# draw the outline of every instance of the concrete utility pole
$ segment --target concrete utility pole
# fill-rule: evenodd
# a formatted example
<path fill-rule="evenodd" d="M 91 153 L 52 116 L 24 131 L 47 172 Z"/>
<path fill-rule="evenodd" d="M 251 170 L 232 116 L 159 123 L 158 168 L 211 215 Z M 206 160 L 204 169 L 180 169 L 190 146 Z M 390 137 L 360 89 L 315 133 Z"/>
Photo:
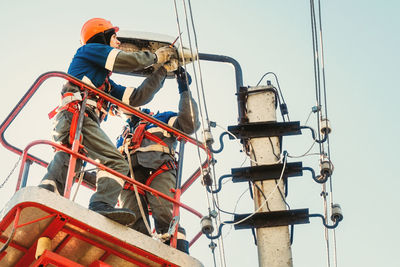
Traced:
<path fill-rule="evenodd" d="M 256 231 L 259 261 L 259 267 L 289 267 L 293 266 L 288 226 L 279 226 L 277 227 L 270 227 L 258 228 Z M 276 122 L 276 113 L 275 106 L 276 100 L 275 93 L 271 90 L 262 90 L 268 88 L 273 89 L 269 86 L 259 86 L 257 87 L 252 87 L 248 89 L 247 108 L 247 115 L 249 123 L 258 122 Z M 249 149 L 252 161 L 251 166 L 276 164 L 279 159 L 280 151 L 279 137 L 263 137 L 261 138 L 251 138 L 249 141 Z M 264 181 L 256 182 L 253 188 L 254 193 L 255 211 L 265 202 L 268 197 L 268 201 L 259 212 L 266 212 L 280 210 L 286 210 L 285 203 L 276 185 L 277 180 L 268 180 Z M 284 198 L 283 179 L 279 183 L 279 188 Z M 251 93 L 253 90 L 258 92 Z"/>

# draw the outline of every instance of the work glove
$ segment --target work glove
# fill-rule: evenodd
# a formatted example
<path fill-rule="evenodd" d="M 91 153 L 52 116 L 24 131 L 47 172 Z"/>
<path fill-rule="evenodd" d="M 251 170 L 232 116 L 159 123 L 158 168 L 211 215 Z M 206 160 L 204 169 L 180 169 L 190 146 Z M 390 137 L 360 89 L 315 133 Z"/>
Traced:
<path fill-rule="evenodd" d="M 167 72 L 172 72 L 177 70 L 179 65 L 177 59 L 172 59 L 168 61 L 169 62 L 164 63 L 163 67 L 165 68 Z"/>
<path fill-rule="evenodd" d="M 176 77 L 178 85 L 178 89 L 180 94 L 185 91 L 188 91 L 188 84 L 190 85 L 192 81 L 190 74 L 188 72 L 187 73 L 183 67 L 179 67 L 175 72 Z M 187 75 L 188 82 L 186 82 L 186 77 Z M 186 76 L 185 74 L 186 72 Z"/>
<path fill-rule="evenodd" d="M 157 57 L 157 63 L 159 64 L 163 64 L 169 61 L 170 61 L 171 58 L 173 58 L 177 59 L 177 54 L 176 49 L 168 46 L 164 46 L 166 47 L 162 47 L 156 50 L 155 53 Z"/>

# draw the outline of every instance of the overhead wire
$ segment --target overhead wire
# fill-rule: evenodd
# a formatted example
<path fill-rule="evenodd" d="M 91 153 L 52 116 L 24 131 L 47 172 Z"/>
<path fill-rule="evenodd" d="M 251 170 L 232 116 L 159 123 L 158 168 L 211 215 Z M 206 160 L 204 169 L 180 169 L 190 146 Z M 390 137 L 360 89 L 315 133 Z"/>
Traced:
<path fill-rule="evenodd" d="M 183 32 L 181 30 L 179 18 L 178 9 L 177 7 L 176 0 L 174 0 L 174 6 L 176 18 L 178 33 L 179 33 Z M 185 57 L 184 58 L 183 43 L 182 38 L 179 38 L 180 46 L 180 48 L 181 52 L 183 65 L 186 66 Z M 202 161 L 200 151 L 200 149 L 197 145 L 197 151 L 199 162 L 200 170 L 203 170 L 202 165 Z M 209 207 L 211 207 L 210 199 L 208 195 L 206 189 L 205 191 L 207 202 Z M 202 115 L 201 106 L 199 102 L 199 109 L 200 117 L 203 118 Z M 198 136 L 196 131 L 195 134 L 195 138 L 198 139 Z M 204 177 L 204 175 L 202 171 L 201 172 L 202 177 Z M 190 89 L 188 92 L 191 94 Z M 193 112 L 192 106 L 191 109 Z"/>
<path fill-rule="evenodd" d="M 280 182 L 282 181 L 284 172 L 286 167 L 287 157 L 285 156 L 284 158 L 282 172 L 281 170 L 280 178 L 279 178 L 277 183 L 274 187 L 274 188 L 268 195 L 258 208 L 252 213 L 244 218 L 236 222 L 222 222 L 222 224 L 229 225 L 236 225 L 241 223 L 247 220 L 253 216 L 263 208 L 275 192 L 279 186 Z"/>
<path fill-rule="evenodd" d="M 319 34 L 317 34 L 317 21 L 315 13 L 315 7 L 314 0 L 310 0 L 311 21 L 312 29 L 313 48 L 314 56 L 314 70 L 316 90 L 317 107 L 322 107 L 322 97 L 324 104 L 324 118 L 323 113 L 319 108 L 317 119 L 318 129 L 320 129 L 320 122 L 323 119 L 328 120 L 327 94 L 325 69 L 323 40 L 322 19 L 321 2 L 318 0 L 318 18 Z M 323 204 L 325 220 L 328 218 L 328 208 L 326 195 L 328 195 L 326 188 L 326 184 L 322 184 L 322 190 Z M 331 157 L 329 135 L 327 135 L 326 144 L 327 148 L 325 153 L 325 144 L 320 144 L 320 154 L 327 156 L 330 161 Z M 331 262 L 330 253 L 329 229 L 325 228 L 325 234 L 327 254 L 327 266 L 329 267 Z M 333 228 L 333 260 L 334 266 L 337 266 L 336 234 Z M 332 176 L 328 176 L 329 182 L 329 190 L 330 192 L 329 197 L 330 209 L 332 209 L 333 201 L 333 189 Z M 320 47 L 321 51 L 320 56 L 318 47 Z M 319 36 L 319 46 L 317 40 Z M 317 132 L 320 136 L 320 131 Z M 322 86 L 322 92 L 320 91 Z"/>
<path fill-rule="evenodd" d="M 210 123 L 206 101 L 205 96 L 202 76 L 199 57 L 199 52 L 197 38 L 197 34 L 195 28 L 192 10 L 190 0 L 188 0 L 189 6 L 189 10 L 195 43 L 198 67 L 199 71 L 200 85 L 200 90 L 202 94 L 203 98 L 203 102 L 207 125 L 207 130 L 210 131 Z M 184 8 L 186 24 L 188 32 L 189 43 L 192 59 L 194 58 L 192 43 L 190 35 L 187 11 L 185 0 L 182 0 Z M 226 262 L 224 248 L 223 237 L 218 239 L 219 246 L 218 247 L 220 252 L 221 258 L 221 265 L 226 267 Z M 214 178 L 216 176 L 214 163 L 211 166 Z M 207 138 L 206 137 L 206 133 L 204 129 L 204 124 L 203 125 L 203 137 L 206 143 Z M 196 80 L 196 86 L 198 92 L 199 90 L 197 83 L 197 73 L 198 72 L 194 71 Z M 211 195 L 216 198 L 215 202 L 219 204 L 219 200 L 218 195 Z M 216 218 L 219 224 L 221 220 L 219 213 Z M 195 71 L 195 64 L 193 64 L 193 68 Z M 200 96 L 198 98 L 200 104 Z M 198 94 L 199 95 L 199 91 Z"/>
<path fill-rule="evenodd" d="M 321 50 L 322 70 L 322 77 L 324 94 L 325 114 L 325 119 L 328 119 L 328 110 L 327 91 L 326 80 L 325 69 L 324 50 L 323 41 L 322 18 L 321 5 L 320 0 L 318 0 L 319 14 L 319 18 L 320 24 L 319 22 Z M 334 253 L 333 251 L 334 256 L 333 261 L 334 259 L 334 266 L 337 266 L 337 258 L 336 237 L 336 232 L 334 228 L 333 231 L 333 237 Z M 333 202 L 333 187 L 332 178 L 330 175 L 329 179 L 330 195 L 330 202 L 332 208 Z M 329 138 L 329 134 L 327 137 L 327 150 L 328 158 L 331 159 L 330 145 Z"/>
<path fill-rule="evenodd" d="M 206 141 L 205 131 L 204 126 L 204 119 L 202 107 L 202 102 L 200 101 L 200 97 L 198 81 L 196 68 L 193 62 L 193 72 L 195 79 L 196 88 L 199 105 L 199 112 L 201 117 L 203 134 L 204 140 Z M 192 59 L 194 59 L 194 56 L 188 20 L 187 10 L 185 0 L 182 0 L 185 16 L 186 26 L 187 34 L 188 32 L 189 45 Z M 200 80 L 201 89 L 203 97 L 203 103 L 205 110 L 208 131 L 210 127 L 208 113 L 206 104 L 203 84 L 202 79 L 200 64 L 198 62 L 199 66 Z M 220 254 L 220 260 L 222 266 L 226 266 L 224 247 L 222 237 L 218 239 L 219 246 L 218 247 Z M 192 20 L 192 26 L 195 38 L 195 42 L 197 53 L 197 60 L 198 56 L 197 33 L 196 35 L 190 0 L 188 0 L 189 4 L 191 20 Z M 176 0 L 174 0 L 175 13 L 176 13 L 178 31 L 181 32 L 178 13 L 176 2 Z M 209 194 L 205 188 L 206 199 L 207 197 L 208 209 L 211 213 L 211 206 Z M 182 38 L 180 38 L 180 42 L 183 64 L 186 65 L 183 50 L 183 45 Z M 197 147 L 198 159 L 199 157 L 200 170 L 203 170 L 202 165 L 202 161 L 199 147 Z M 213 174 L 215 178 L 215 173 L 214 164 L 209 164 L 213 169 Z M 211 202 L 213 203 L 215 208 L 215 202 L 219 203 L 218 196 L 217 199 Z M 204 174 L 205 173 L 201 172 L 202 177 L 204 181 Z M 196 139 L 198 139 L 197 134 L 195 132 Z M 212 196 L 213 200 L 214 198 L 213 194 Z M 219 214 L 218 219 L 220 220 Z"/>
<path fill-rule="evenodd" d="M 320 74 L 320 64 L 318 44 L 317 31 L 317 23 L 315 15 L 315 11 L 314 0 L 310 0 L 310 6 L 312 35 L 314 60 L 314 72 L 315 82 L 316 96 L 317 106 L 321 106 L 321 88 L 320 79 L 321 81 Z M 328 229 L 325 228 L 324 231 L 326 252 L 327 256 L 327 266 L 330 267 L 330 259 L 329 238 Z M 326 198 L 324 197 L 326 193 L 324 185 L 322 185 L 322 191 L 324 211 L 326 217 Z M 320 128 L 320 121 L 322 118 L 322 111 L 318 109 L 317 117 L 317 121 L 318 129 Z M 320 156 L 324 154 L 324 143 L 319 143 Z M 318 138 L 320 141 L 320 131 L 318 130 Z"/>
<path fill-rule="evenodd" d="M 273 75 L 277 84 L 278 90 L 278 100 L 280 104 L 280 108 L 281 106 L 281 101 L 286 107 L 286 102 L 283 96 L 283 95 L 279 82 L 277 75 L 273 72 L 266 72 L 261 78 L 256 85 L 256 86 L 260 86 L 259 85 L 265 76 L 266 77 L 268 75 Z M 286 114 L 288 121 L 290 121 L 290 118 L 288 113 Z M 283 113 L 282 116 L 283 121 L 286 121 Z M 281 112 L 282 114 L 282 109 Z"/>

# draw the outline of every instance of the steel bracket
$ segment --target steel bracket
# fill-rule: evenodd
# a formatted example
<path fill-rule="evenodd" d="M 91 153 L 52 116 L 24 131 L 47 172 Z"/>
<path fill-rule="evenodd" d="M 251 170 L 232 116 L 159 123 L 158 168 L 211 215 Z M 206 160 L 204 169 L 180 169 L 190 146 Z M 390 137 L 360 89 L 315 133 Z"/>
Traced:
<path fill-rule="evenodd" d="M 275 164 L 271 165 L 264 165 L 248 167 L 238 168 L 231 168 L 232 178 L 232 183 L 242 182 L 253 181 L 251 182 L 267 180 L 279 179 L 283 168 L 283 164 Z M 289 177 L 301 176 L 303 175 L 302 162 L 295 162 L 291 163 L 286 163 L 285 169 L 283 173 L 283 178 L 285 179 Z"/>
<path fill-rule="evenodd" d="M 245 139 L 263 137 L 283 136 L 294 135 L 301 135 L 300 125 L 300 121 L 295 122 L 261 122 L 245 123 L 233 126 L 228 126 L 228 131 L 232 133 L 235 137 L 241 139 Z M 229 135 L 230 139 L 234 139 L 234 137 Z"/>
<path fill-rule="evenodd" d="M 242 222 L 234 225 L 236 230 L 242 229 L 257 228 L 269 227 L 284 226 L 296 224 L 304 224 L 309 223 L 309 209 L 296 209 L 292 210 L 287 210 L 267 212 L 260 212 L 256 213 L 248 219 L 245 218 L 252 214 L 239 214 L 234 216 L 234 222 L 238 222 L 244 219 L 246 219 Z"/>

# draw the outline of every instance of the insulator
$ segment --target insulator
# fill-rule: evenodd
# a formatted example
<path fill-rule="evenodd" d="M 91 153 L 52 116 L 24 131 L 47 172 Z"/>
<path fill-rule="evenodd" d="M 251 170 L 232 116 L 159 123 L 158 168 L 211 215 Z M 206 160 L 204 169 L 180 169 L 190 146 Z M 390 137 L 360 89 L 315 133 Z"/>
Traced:
<path fill-rule="evenodd" d="M 203 234 L 210 235 L 214 230 L 214 229 L 211 218 L 209 216 L 205 216 L 201 219 L 200 224 L 201 222 L 201 230 Z"/>
<path fill-rule="evenodd" d="M 324 118 L 322 118 L 320 122 L 320 130 L 322 134 L 329 134 L 331 133 L 331 129 L 330 124 L 328 119 Z"/>
<path fill-rule="evenodd" d="M 331 162 L 328 158 L 329 157 L 323 156 L 320 162 L 320 172 L 322 176 L 327 177 L 331 176 L 333 172 L 333 166 Z"/>
<path fill-rule="evenodd" d="M 343 220 L 343 216 L 341 208 L 339 204 L 333 204 L 332 207 L 332 211 L 331 220 L 335 222 L 337 221 L 339 222 Z"/>
<path fill-rule="evenodd" d="M 204 130 L 204 134 L 205 140 L 207 145 L 210 145 L 214 143 L 214 140 L 212 135 L 210 131 L 211 130 L 206 129 L 208 130 Z"/>

